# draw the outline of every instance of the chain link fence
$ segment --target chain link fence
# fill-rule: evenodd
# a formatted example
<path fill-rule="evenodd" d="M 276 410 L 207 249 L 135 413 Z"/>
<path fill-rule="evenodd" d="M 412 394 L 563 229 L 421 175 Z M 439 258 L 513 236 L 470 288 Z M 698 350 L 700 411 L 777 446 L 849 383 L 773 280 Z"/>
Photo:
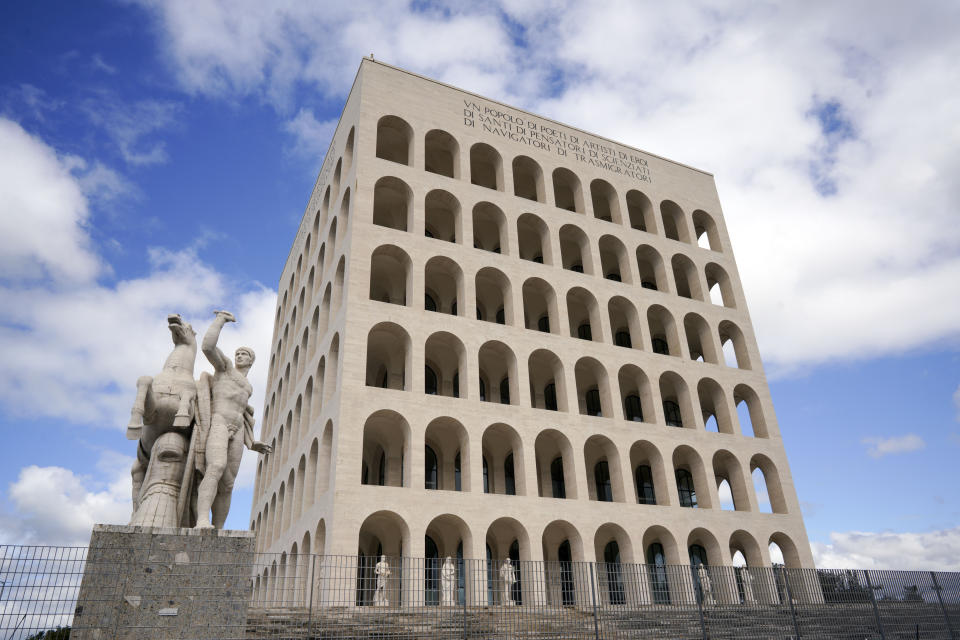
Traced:
<path fill-rule="evenodd" d="M 247 609 L 237 628 L 178 628 L 155 610 L 134 629 L 117 630 L 113 637 L 147 638 L 426 639 L 560 638 L 564 639 L 637 638 L 742 639 L 797 638 L 856 639 L 960 639 L 960 573 L 912 571 L 821 570 L 774 567 L 731 567 L 640 565 L 620 563 L 546 562 L 239 553 L 195 560 L 188 571 L 164 560 L 150 559 L 158 575 L 165 572 L 163 594 L 145 573 L 143 562 L 127 549 L 122 554 L 98 553 L 98 560 L 88 559 L 87 548 L 0 546 L 0 640 L 61 640 L 70 631 L 74 638 L 93 637 L 83 629 L 98 606 L 104 611 L 131 598 L 193 602 L 200 611 L 225 604 L 204 600 L 207 587 L 225 573 L 242 577 L 234 606 Z M 80 590 L 85 571 L 109 578 L 90 595 L 89 585 Z M 136 581 L 125 577 L 136 564 Z"/>

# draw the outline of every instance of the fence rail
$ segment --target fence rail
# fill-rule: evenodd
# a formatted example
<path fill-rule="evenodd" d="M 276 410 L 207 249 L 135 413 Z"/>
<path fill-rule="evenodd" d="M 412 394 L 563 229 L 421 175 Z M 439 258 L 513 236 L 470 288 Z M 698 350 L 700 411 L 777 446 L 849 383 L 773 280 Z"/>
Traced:
<path fill-rule="evenodd" d="M 531 638 L 683 638 L 708 639 L 741 638 L 960 639 L 960 573 L 917 571 L 821 570 L 774 567 L 726 567 L 609 563 L 400 558 L 241 553 L 191 557 L 194 572 L 205 564 L 243 573 L 246 593 L 236 595 L 247 607 L 246 622 L 236 629 L 218 629 L 217 637 L 256 638 Z M 0 639 L 64 638 L 45 632 L 69 626 L 76 637 L 83 637 L 84 615 L 74 615 L 90 602 L 79 602 L 81 582 L 88 563 L 87 548 L 0 546 Z M 135 564 L 129 549 L 100 555 L 98 574 L 117 575 L 116 583 L 97 592 L 104 603 L 131 597 L 125 576 Z M 176 593 L 148 594 L 158 598 L 204 599 L 203 586 L 193 578 Z M 203 629 L 192 629 L 191 634 L 177 637 L 203 637 Z M 141 574 L 137 594 L 149 590 Z M 166 637 L 159 633 L 135 637 Z"/>

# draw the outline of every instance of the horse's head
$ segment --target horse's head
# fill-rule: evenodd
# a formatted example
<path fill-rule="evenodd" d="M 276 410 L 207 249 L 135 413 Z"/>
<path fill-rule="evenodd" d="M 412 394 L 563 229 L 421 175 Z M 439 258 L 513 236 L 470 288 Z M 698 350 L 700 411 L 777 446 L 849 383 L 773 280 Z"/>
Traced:
<path fill-rule="evenodd" d="M 196 345 L 195 337 L 196 333 L 190 324 L 183 321 L 182 317 L 178 314 L 170 314 L 167 319 L 169 328 L 171 332 L 173 343 L 176 345 Z"/>

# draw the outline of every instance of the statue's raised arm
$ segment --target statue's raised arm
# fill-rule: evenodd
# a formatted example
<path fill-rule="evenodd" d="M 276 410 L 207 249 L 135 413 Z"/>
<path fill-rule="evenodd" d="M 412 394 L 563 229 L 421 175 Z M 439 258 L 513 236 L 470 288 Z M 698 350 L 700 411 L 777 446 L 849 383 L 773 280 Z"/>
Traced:
<path fill-rule="evenodd" d="M 229 367 L 230 361 L 218 347 L 217 344 L 221 330 L 227 322 L 236 322 L 235 316 L 230 312 L 218 310 L 214 312 L 216 316 L 215 320 L 209 327 L 204 336 L 202 343 L 202 351 L 215 370 L 219 372 L 226 371 Z"/>

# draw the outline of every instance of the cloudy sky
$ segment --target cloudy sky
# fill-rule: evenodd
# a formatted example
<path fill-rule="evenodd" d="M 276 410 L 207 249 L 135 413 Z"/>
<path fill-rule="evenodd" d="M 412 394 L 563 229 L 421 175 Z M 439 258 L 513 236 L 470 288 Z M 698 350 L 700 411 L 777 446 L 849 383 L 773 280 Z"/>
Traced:
<path fill-rule="evenodd" d="M 216 307 L 234 310 L 241 322 L 226 329 L 222 342 L 268 354 L 277 280 L 361 57 L 373 53 L 379 59 L 714 173 L 768 374 L 794 477 L 819 567 L 960 568 L 960 510 L 955 467 L 960 451 L 960 43 L 960 5 L 954 2 L 734 3 L 582 2 L 503 0 L 499 3 L 303 2 L 143 0 L 111 3 L 5 3 L 0 10 L 0 429 L 0 543 L 85 543 L 93 522 L 125 522 L 129 511 L 129 466 L 135 446 L 123 436 L 137 376 L 156 373 L 170 347 L 164 316 L 176 310 L 202 330 Z M 247 528 L 254 457 L 249 454 L 228 526 Z M 252 372 L 258 416 L 265 384 L 265 358 Z"/>

